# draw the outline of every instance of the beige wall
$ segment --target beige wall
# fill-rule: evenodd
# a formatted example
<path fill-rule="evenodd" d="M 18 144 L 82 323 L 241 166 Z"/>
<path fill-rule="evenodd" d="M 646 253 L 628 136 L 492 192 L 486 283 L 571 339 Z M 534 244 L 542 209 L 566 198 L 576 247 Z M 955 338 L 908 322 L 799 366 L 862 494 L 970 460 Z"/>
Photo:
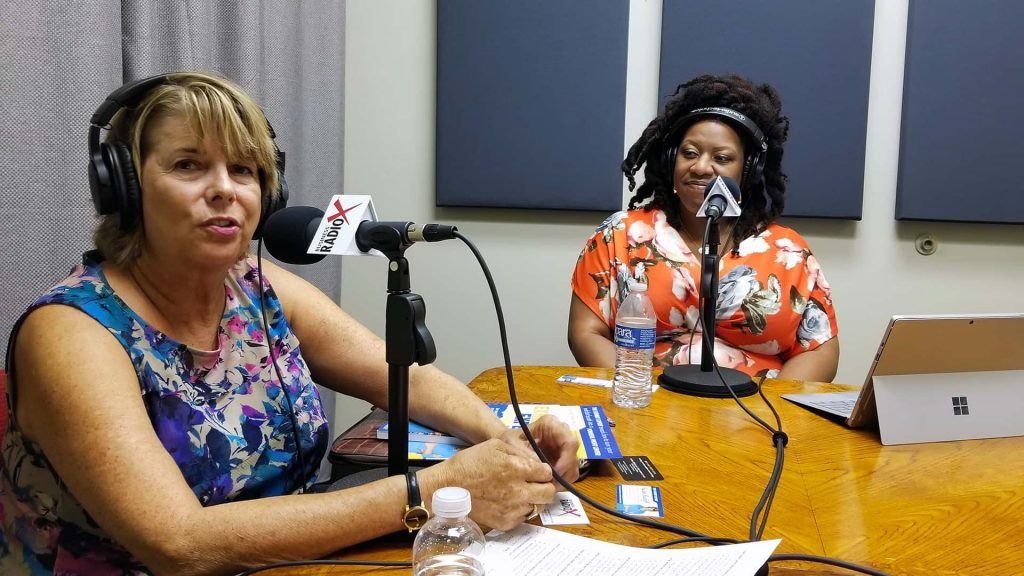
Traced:
<path fill-rule="evenodd" d="M 565 340 L 569 276 L 583 242 L 604 217 L 600 214 L 512 210 L 445 209 L 434 207 L 435 6 L 432 1 L 348 0 L 346 22 L 345 193 L 372 195 L 380 218 L 452 223 L 476 242 L 491 267 L 504 306 L 513 363 L 574 365 Z M 907 0 L 887 0 L 876 4 L 865 170 L 863 218 L 860 222 L 794 219 L 784 221 L 808 238 L 834 289 L 843 354 L 837 381 L 860 384 L 889 315 L 917 313 L 1024 311 L 1024 227 L 894 221 Z M 415 246 L 408 251 L 414 291 L 422 294 L 427 304 L 427 321 L 438 346 L 438 366 L 465 380 L 502 362 L 495 317 L 486 285 L 471 253 L 459 242 Z M 656 111 L 660 1 L 632 0 L 626 124 L 627 139 L 632 139 Z M 386 260 L 350 257 L 343 262 L 341 306 L 377 333 L 383 335 Z M 915 251 L 914 238 L 926 232 L 938 240 L 938 253 L 925 257 Z M 338 409 L 340 425 L 364 409 L 342 400 Z M 949 174 L 950 185 L 969 185 L 971 174 Z"/>

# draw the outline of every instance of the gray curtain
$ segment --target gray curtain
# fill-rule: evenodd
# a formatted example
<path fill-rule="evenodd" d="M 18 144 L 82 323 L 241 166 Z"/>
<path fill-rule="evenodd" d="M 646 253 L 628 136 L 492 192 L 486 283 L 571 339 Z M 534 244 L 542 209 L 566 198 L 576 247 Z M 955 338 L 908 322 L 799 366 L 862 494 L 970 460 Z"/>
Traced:
<path fill-rule="evenodd" d="M 98 0 L 84 1 L 50 0 L 0 1 L 0 110 L 1 172 L 5 186 L 4 201 L 0 203 L 0 261 L 5 279 L 0 306 L 0 342 L 6 343 L 11 326 L 23 309 L 47 288 L 60 280 L 91 245 L 90 236 L 94 221 L 86 173 L 88 118 L 106 95 L 124 82 L 155 74 L 179 70 L 205 70 L 228 76 L 249 91 L 262 105 L 277 134 L 277 144 L 286 154 L 290 205 L 326 206 L 329 196 L 343 192 L 344 0 Z M 293 269 L 337 301 L 340 293 L 340 268 L 336 259 L 326 259 L 319 264 Z M 334 393 L 322 391 L 328 415 L 333 416 Z"/>

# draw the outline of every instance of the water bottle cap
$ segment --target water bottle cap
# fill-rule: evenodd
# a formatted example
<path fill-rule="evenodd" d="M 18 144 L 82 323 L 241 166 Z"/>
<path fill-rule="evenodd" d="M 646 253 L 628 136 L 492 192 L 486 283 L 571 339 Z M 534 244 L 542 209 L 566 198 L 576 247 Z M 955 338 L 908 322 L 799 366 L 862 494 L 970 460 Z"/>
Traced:
<path fill-rule="evenodd" d="M 467 489 L 459 487 L 444 487 L 434 492 L 432 499 L 432 503 L 433 513 L 437 516 L 448 518 L 455 518 L 468 515 L 471 510 L 471 496 Z"/>
<path fill-rule="evenodd" d="M 646 292 L 648 288 L 647 284 L 631 278 L 627 281 L 627 285 L 630 292 Z"/>

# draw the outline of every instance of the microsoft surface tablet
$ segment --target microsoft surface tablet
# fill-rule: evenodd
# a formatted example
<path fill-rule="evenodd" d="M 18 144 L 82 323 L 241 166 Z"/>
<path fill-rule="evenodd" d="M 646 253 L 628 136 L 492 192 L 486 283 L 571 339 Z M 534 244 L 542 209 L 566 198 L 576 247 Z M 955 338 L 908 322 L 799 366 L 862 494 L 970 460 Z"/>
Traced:
<path fill-rule="evenodd" d="M 806 394 L 785 394 L 784 398 L 805 406 L 846 417 L 845 424 L 859 428 L 878 421 L 883 443 L 890 444 L 1019 435 L 1024 433 L 1024 313 L 994 314 L 894 316 L 890 320 L 856 401 L 849 407 L 850 393 Z"/>

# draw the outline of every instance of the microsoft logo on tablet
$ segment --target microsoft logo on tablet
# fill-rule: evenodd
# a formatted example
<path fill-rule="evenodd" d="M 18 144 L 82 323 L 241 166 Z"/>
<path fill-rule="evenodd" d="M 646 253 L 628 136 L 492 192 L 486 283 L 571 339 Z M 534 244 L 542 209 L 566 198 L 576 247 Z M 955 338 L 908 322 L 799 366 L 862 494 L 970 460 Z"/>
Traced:
<path fill-rule="evenodd" d="M 966 396 L 961 396 L 957 397 L 952 397 L 953 411 L 954 415 L 969 415 L 969 411 L 968 400 Z"/>

